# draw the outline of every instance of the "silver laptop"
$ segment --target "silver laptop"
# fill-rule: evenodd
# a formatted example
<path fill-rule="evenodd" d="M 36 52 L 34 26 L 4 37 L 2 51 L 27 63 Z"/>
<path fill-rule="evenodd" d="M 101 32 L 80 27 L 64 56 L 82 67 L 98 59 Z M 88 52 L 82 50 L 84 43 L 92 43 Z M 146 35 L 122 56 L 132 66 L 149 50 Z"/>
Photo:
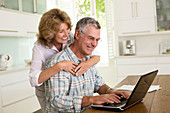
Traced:
<path fill-rule="evenodd" d="M 156 70 L 151 72 L 150 72 L 144 75 L 141 75 L 140 78 L 137 83 L 129 98 L 130 99 L 126 99 L 122 98 L 121 101 L 121 103 L 117 103 L 116 105 L 116 103 L 112 104 L 107 103 L 102 105 L 91 105 L 92 108 L 105 110 L 118 111 L 123 111 L 132 106 L 142 101 L 151 85 L 154 79 L 158 72 L 158 70 Z"/>

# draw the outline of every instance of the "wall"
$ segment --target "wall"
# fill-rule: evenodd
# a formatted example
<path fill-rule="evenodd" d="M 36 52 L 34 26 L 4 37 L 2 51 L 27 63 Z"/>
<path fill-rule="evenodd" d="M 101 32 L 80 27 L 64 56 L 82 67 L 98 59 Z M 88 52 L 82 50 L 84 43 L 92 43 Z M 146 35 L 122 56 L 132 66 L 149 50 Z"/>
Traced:
<path fill-rule="evenodd" d="M 0 36 L 0 54 L 8 53 L 11 54 L 11 55 L 13 59 L 13 66 L 23 64 L 25 64 L 24 59 L 31 59 L 32 55 L 32 49 L 34 42 L 36 39 L 37 38 L 27 37 L 22 37 L 6 36 Z"/>

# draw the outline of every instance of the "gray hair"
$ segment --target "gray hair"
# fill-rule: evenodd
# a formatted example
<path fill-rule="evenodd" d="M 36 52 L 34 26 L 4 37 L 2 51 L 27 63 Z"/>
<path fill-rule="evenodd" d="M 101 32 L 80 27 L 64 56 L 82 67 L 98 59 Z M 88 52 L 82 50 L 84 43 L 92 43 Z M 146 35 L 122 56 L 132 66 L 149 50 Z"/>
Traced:
<path fill-rule="evenodd" d="M 89 17 L 85 17 L 81 19 L 77 22 L 76 27 L 75 31 L 76 30 L 79 30 L 80 34 L 81 35 L 86 32 L 86 28 L 89 26 L 93 26 L 97 28 L 95 29 L 101 29 L 101 27 L 98 21 L 93 18 Z"/>

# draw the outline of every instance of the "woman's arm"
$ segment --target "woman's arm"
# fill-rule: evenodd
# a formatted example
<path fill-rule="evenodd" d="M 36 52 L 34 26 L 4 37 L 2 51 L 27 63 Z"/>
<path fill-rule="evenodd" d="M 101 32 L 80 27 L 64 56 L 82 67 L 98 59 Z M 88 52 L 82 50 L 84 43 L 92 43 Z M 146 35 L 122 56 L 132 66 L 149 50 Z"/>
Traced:
<path fill-rule="evenodd" d="M 92 58 L 91 58 L 87 60 L 82 62 L 75 68 L 76 76 L 79 76 L 86 72 L 90 67 L 96 64 L 100 61 L 100 56 L 94 55 L 93 54 Z"/>
<path fill-rule="evenodd" d="M 72 70 L 76 67 L 77 64 L 76 63 L 71 61 L 65 60 L 66 61 L 62 61 L 56 64 L 50 68 L 47 69 L 41 72 L 38 80 L 38 84 L 40 84 L 46 81 L 52 76 L 59 72 L 59 71 L 64 70 L 69 72 L 73 74 L 74 74 L 76 73 Z"/>

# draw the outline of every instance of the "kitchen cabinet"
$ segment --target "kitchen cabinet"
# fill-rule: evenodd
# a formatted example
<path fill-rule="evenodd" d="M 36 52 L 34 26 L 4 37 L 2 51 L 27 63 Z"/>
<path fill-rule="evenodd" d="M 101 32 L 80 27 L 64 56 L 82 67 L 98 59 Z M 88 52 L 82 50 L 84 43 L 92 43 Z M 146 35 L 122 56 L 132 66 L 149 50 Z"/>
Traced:
<path fill-rule="evenodd" d="M 159 74 L 166 74 L 164 75 L 170 74 L 170 68 L 169 70 L 170 66 L 170 57 L 166 56 L 164 57 L 157 57 L 157 62 L 156 60 L 157 64 L 157 67 L 159 71 Z"/>
<path fill-rule="evenodd" d="M 0 75 L 0 113 L 31 113 L 40 109 L 40 107 L 37 99 L 35 96 L 35 92 L 34 88 L 30 85 L 28 78 L 29 69 L 25 69 L 12 72 L 2 73 Z"/>
<path fill-rule="evenodd" d="M 157 30 L 160 31 L 166 31 L 170 30 L 170 1 L 168 0 L 157 0 L 156 3 L 157 18 Z"/>
<path fill-rule="evenodd" d="M 146 73 L 150 71 L 158 69 L 158 74 L 161 75 L 170 74 L 170 69 L 169 71 L 170 63 L 170 56 L 156 56 L 152 57 L 120 57 L 116 58 L 116 70 L 117 82 L 119 82 L 125 78 L 126 76 L 131 75 L 141 75 Z"/>
<path fill-rule="evenodd" d="M 0 24 L 0 35 L 3 36 L 22 36 L 31 37 L 35 37 L 37 32 L 38 32 L 38 26 L 40 18 L 40 15 L 31 15 L 23 13 L 21 14 L 22 13 L 13 12 L 2 10 L 0 10 L 0 18 L 1 16 L 0 21 L 1 21 Z"/>
<path fill-rule="evenodd" d="M 155 4 L 154 0 L 115 0 L 116 8 L 115 7 L 116 12 L 116 16 L 115 16 L 117 24 L 118 35 L 125 35 L 132 34 L 147 33 L 154 32 L 155 30 Z"/>
<path fill-rule="evenodd" d="M 131 57 L 127 58 L 123 57 L 119 57 L 121 58 L 116 58 L 116 70 L 117 82 L 119 82 L 129 75 L 140 75 L 148 72 L 148 71 L 157 69 L 156 64 L 155 66 L 156 58 L 152 57 L 148 58 L 136 57 Z"/>
<path fill-rule="evenodd" d="M 23 12 L 36 13 L 33 11 L 35 11 L 34 7 L 36 4 L 35 5 L 34 0 L 22 0 L 22 10 Z"/>
<path fill-rule="evenodd" d="M 46 4 L 46 0 L 40 0 L 42 1 L 38 0 L 37 1 L 37 13 L 41 15 L 44 14 L 47 8 L 45 7 L 47 7 Z M 48 2 L 52 2 L 50 1 L 48 0 Z"/>
<path fill-rule="evenodd" d="M 19 1 L 17 0 L 11 0 L 13 1 L 9 0 L 1 0 L 1 6 L 6 8 L 9 9 L 15 10 L 19 10 Z"/>
<path fill-rule="evenodd" d="M 0 35 L 3 36 L 9 35 L 13 36 L 13 35 L 15 36 L 20 35 L 20 30 L 21 26 L 20 22 L 21 22 L 20 14 L 15 12 L 16 13 L 7 11 L 1 10 L 0 11 L 0 18 L 1 16 L 0 21 Z"/>
<path fill-rule="evenodd" d="M 11 0 L 13 1 L 9 0 L 0 0 L 1 6 L 2 7 L 4 8 L 2 9 L 9 9 L 16 10 L 22 12 L 32 13 L 32 14 L 36 13 L 41 15 L 42 14 L 46 11 L 46 2 L 48 1 L 44 0 Z"/>

